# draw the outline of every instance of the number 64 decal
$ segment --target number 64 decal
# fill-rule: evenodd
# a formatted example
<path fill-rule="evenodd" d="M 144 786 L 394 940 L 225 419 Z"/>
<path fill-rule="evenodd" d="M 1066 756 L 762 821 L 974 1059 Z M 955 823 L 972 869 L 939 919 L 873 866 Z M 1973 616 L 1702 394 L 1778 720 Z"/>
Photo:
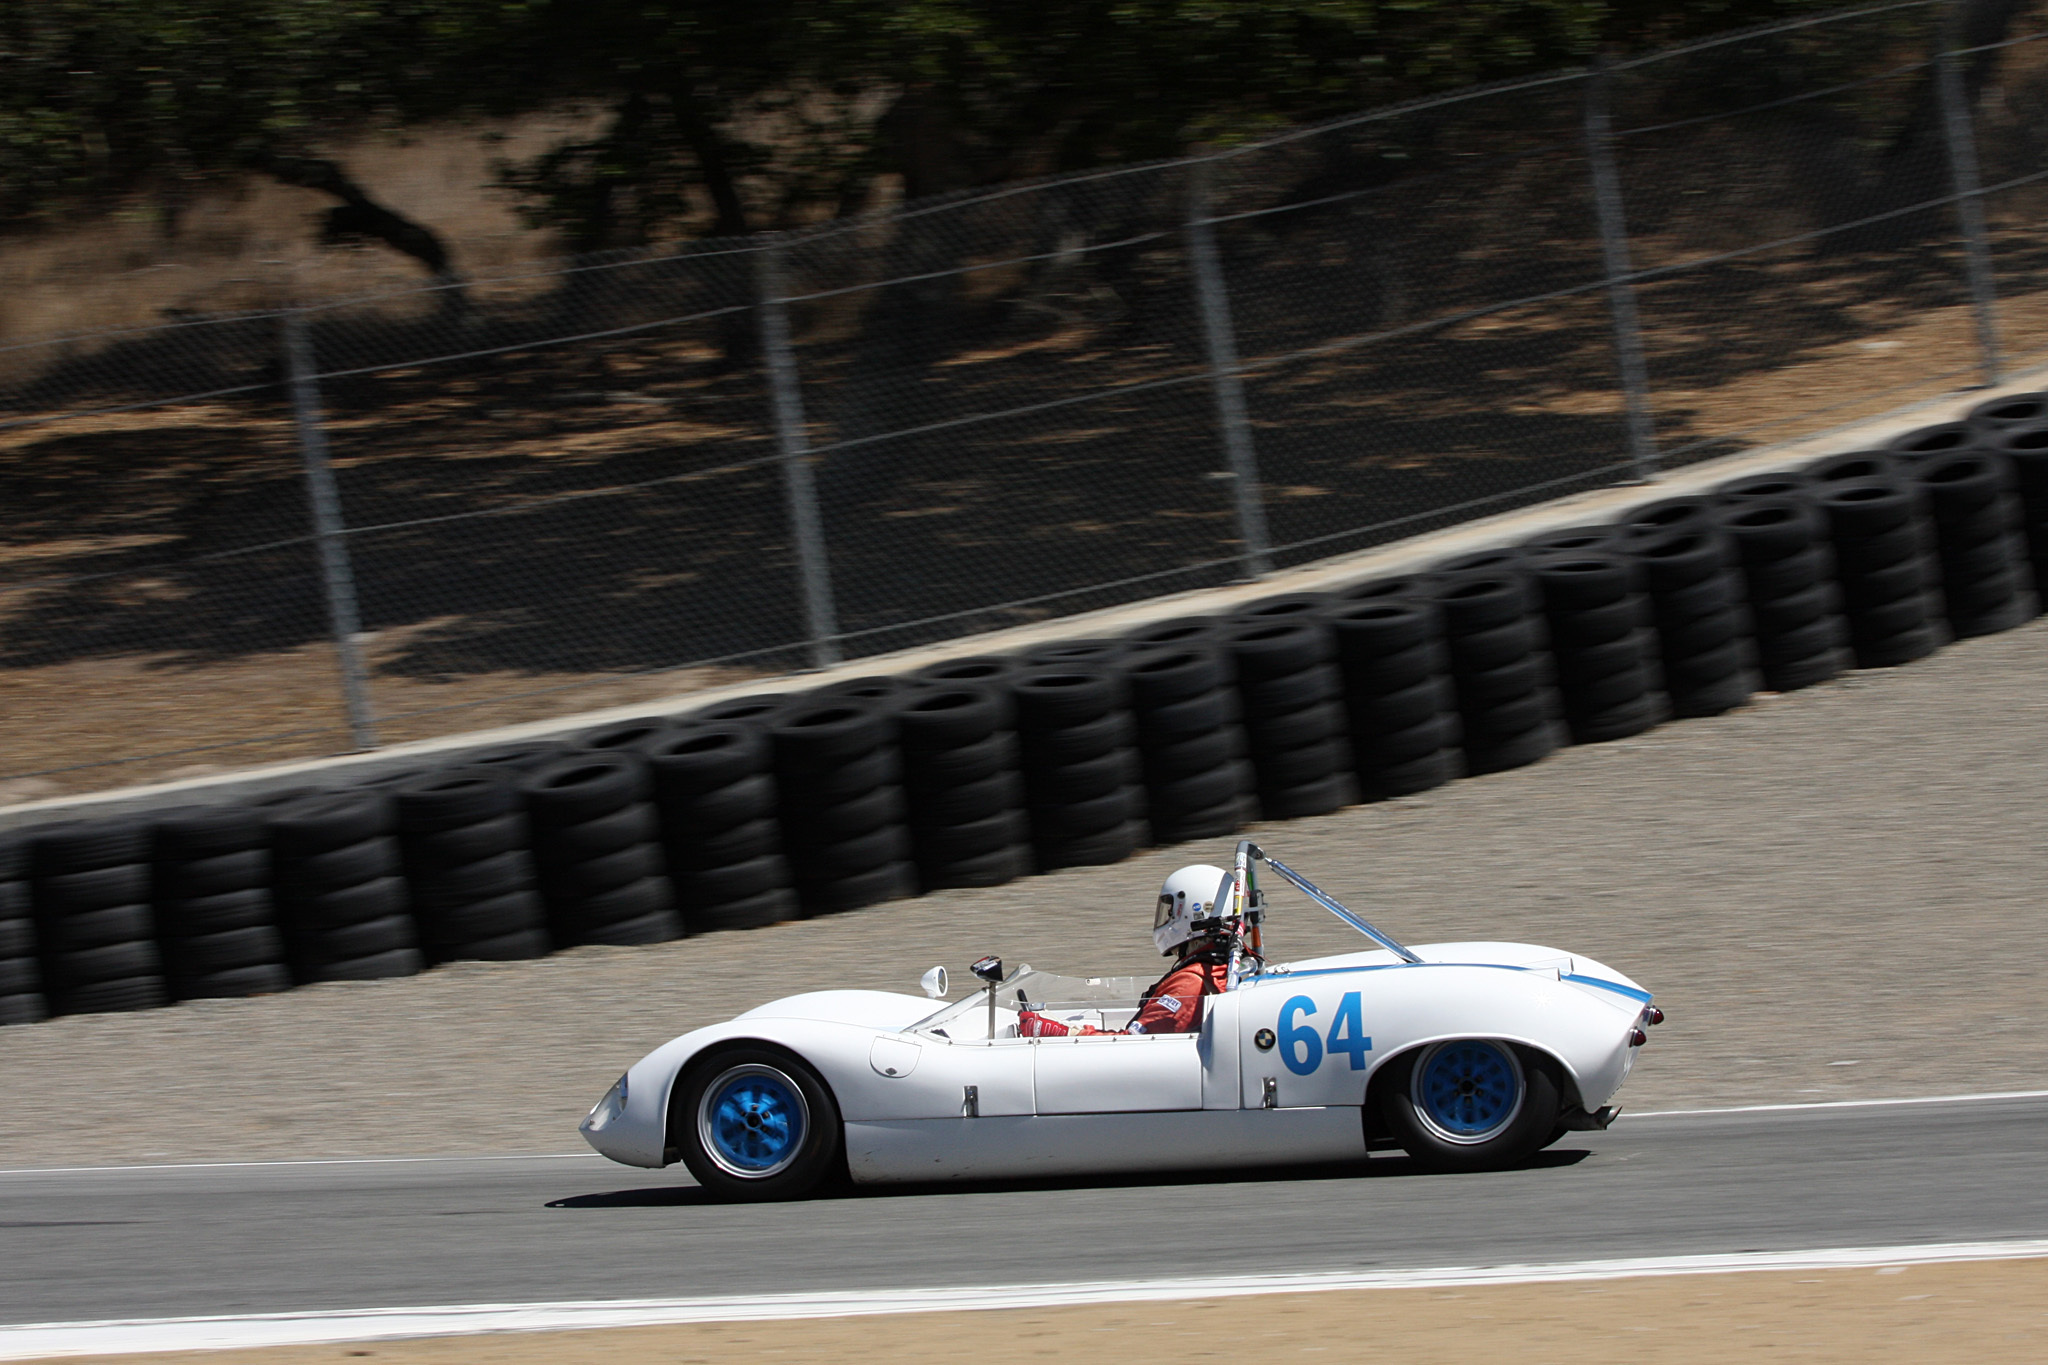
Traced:
<path fill-rule="evenodd" d="M 1366 1055 L 1371 1049 L 1371 1038 L 1364 1033 L 1360 992 L 1352 991 L 1343 995 L 1338 1004 L 1327 1038 L 1321 1037 L 1313 1026 L 1300 1022 L 1301 1017 L 1317 1014 L 1317 1006 L 1309 996 L 1292 997 L 1283 1005 L 1278 1018 L 1279 1049 L 1282 1060 L 1291 1072 L 1303 1076 L 1313 1074 L 1324 1061 L 1326 1047 L 1329 1054 L 1349 1054 L 1351 1070 L 1363 1070 L 1366 1065 Z"/>

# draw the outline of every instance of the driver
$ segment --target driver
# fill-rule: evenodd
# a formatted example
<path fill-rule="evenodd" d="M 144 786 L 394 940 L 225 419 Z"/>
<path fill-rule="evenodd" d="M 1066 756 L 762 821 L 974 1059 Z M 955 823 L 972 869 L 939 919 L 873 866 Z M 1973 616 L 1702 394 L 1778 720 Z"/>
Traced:
<path fill-rule="evenodd" d="M 1201 998 L 1222 992 L 1228 980 L 1230 953 L 1223 916 L 1217 900 L 1230 874 L 1212 865 L 1191 865 L 1177 870 L 1163 883 L 1156 906 L 1153 937 L 1161 953 L 1176 959 L 1172 968 L 1141 997 L 1141 1007 L 1124 1034 L 1192 1033 L 1201 1029 Z M 1077 1032 L 1083 1036 L 1107 1032 L 1087 1025 L 1076 1029 L 1026 1009 L 1020 1016 L 1019 1031 L 1023 1037 L 1058 1037 Z"/>

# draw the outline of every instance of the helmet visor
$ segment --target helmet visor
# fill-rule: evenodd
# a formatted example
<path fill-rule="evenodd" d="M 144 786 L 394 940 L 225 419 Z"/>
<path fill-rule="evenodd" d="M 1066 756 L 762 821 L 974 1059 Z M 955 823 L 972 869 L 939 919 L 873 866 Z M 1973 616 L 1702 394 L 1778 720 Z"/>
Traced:
<path fill-rule="evenodd" d="M 1154 927 L 1155 931 L 1167 925 L 1173 917 L 1175 902 L 1174 896 L 1162 894 L 1158 899 L 1155 915 Z"/>

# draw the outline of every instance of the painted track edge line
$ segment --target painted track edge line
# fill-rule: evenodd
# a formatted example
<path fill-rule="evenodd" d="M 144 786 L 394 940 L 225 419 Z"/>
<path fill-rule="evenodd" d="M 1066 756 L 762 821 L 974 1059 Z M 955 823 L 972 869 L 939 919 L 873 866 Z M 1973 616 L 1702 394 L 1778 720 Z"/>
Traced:
<path fill-rule="evenodd" d="M 0 1362 L 77 1356 L 320 1344 L 498 1333 L 616 1329 L 631 1327 L 1080 1306 L 1117 1303 L 1204 1300 L 1277 1294 L 1552 1283 L 1747 1272 L 1830 1270 L 2048 1258 L 2048 1238 L 2020 1240 L 1705 1254 L 1543 1264 L 1431 1268 L 1369 1272 L 1230 1277 L 1194 1285 L 1184 1280 L 1104 1281 L 1005 1287 L 821 1292 L 708 1298 L 465 1305 L 0 1326 Z"/>
<path fill-rule="evenodd" d="M 1863 1107 L 1883 1107 L 1975 1103 L 2027 1099 L 2048 1098 L 2048 1090 L 2025 1090 L 2021 1091 L 1985 1092 L 1933 1096 L 1774 1103 L 1732 1107 L 1630 1112 L 1624 1116 L 1636 1119 L 1648 1118 L 1826 1110 Z"/>

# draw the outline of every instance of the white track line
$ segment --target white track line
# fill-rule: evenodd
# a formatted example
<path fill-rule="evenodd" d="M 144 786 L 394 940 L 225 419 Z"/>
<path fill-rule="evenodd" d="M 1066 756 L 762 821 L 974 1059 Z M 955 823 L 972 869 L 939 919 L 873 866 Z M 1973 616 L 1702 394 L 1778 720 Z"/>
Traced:
<path fill-rule="evenodd" d="M 2004 1091 L 1939 1096 L 1780 1103 L 1732 1107 L 1658 1111 L 1629 1112 L 1624 1116 L 1632 1119 L 1819 1110 L 1865 1107 L 1885 1107 L 1975 1103 L 2022 1099 L 2048 1098 L 2048 1090 Z"/>
<path fill-rule="evenodd" d="M 1087 1282 L 1028 1286 L 820 1292 L 756 1296 L 449 1306 L 36 1324 L 0 1327 L 0 1362 L 65 1356 L 265 1347 L 491 1333 L 611 1329 L 679 1324 L 831 1318 L 950 1311 L 1041 1308 L 1357 1290 L 1531 1284 L 1762 1271 L 1812 1271 L 2048 1258 L 2048 1239 L 1735 1253 L 1484 1267 L 1450 1267 L 1347 1273 Z"/>

